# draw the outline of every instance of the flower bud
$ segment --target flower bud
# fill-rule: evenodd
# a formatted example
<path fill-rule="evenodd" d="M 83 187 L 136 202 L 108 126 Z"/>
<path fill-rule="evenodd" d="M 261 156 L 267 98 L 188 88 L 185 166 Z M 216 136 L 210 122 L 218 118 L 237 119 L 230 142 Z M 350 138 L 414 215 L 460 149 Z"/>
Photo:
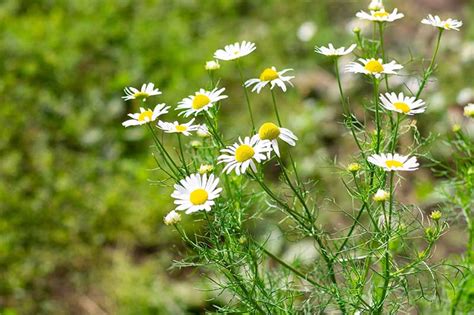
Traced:
<path fill-rule="evenodd" d="M 474 103 L 472 103 L 468 104 L 468 105 L 464 107 L 464 116 L 472 118 L 474 118 Z"/>
<path fill-rule="evenodd" d="M 181 221 L 181 215 L 175 211 L 174 210 L 170 212 L 164 217 L 164 223 L 167 225 L 172 225 L 177 223 Z"/>
<path fill-rule="evenodd" d="M 461 130 L 461 126 L 458 124 L 454 124 L 452 127 L 452 131 L 455 133 L 459 132 Z"/>
<path fill-rule="evenodd" d="M 436 210 L 437 211 L 433 211 L 430 215 L 430 218 L 435 221 L 438 221 L 442 216 L 441 212 Z"/>
<path fill-rule="evenodd" d="M 361 169 L 361 165 L 358 163 L 350 163 L 347 167 L 347 169 L 348 171 L 353 173 L 357 172 Z"/>
<path fill-rule="evenodd" d="M 203 124 L 201 124 L 198 128 L 196 132 L 196 134 L 200 137 L 204 138 L 210 136 L 210 134 L 207 125 Z"/>
<path fill-rule="evenodd" d="M 202 164 L 199 169 L 198 172 L 202 175 L 206 173 L 209 173 L 213 171 L 214 167 L 212 165 L 206 164 Z"/>
<path fill-rule="evenodd" d="M 382 202 L 388 200 L 390 196 L 390 194 L 384 190 L 380 189 L 378 189 L 376 193 L 373 197 L 373 200 L 377 202 Z"/>
<path fill-rule="evenodd" d="M 361 32 L 361 28 L 356 26 L 357 27 L 354 27 L 352 31 L 354 32 L 352 33 L 359 34 Z"/>
<path fill-rule="evenodd" d="M 209 61 L 207 61 L 205 65 L 205 69 L 209 71 L 212 71 L 220 69 L 220 66 L 218 62 L 213 60 Z"/>

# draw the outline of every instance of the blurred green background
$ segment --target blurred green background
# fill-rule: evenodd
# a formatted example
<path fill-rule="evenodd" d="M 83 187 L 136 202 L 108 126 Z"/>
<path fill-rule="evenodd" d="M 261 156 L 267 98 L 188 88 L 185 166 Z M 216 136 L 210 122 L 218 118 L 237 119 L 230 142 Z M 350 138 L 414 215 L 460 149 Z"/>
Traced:
<path fill-rule="evenodd" d="M 143 128 L 122 128 L 127 113 L 136 110 L 137 103 L 121 101 L 124 86 L 138 86 L 150 80 L 164 93 L 147 101 L 174 104 L 208 83 L 204 64 L 215 50 L 235 41 L 250 40 L 257 44 L 257 51 L 243 60 L 246 77 L 256 77 L 264 67 L 294 68 L 296 88 L 278 98 L 285 122 L 301 139 L 295 154 L 305 176 L 319 179 L 329 196 L 344 204 L 349 202 L 333 175 L 332 159 L 341 167 L 356 150 L 340 123 L 340 108 L 330 61 L 313 53 L 314 46 L 332 43 L 348 46 L 353 41 L 351 30 L 360 23 L 353 19 L 356 11 L 367 7 L 369 1 L 197 0 L 59 0 L 3 0 L 0 5 L 0 125 L 0 314 L 162 314 L 203 313 L 213 302 L 208 299 L 214 295 L 206 278 L 197 270 L 168 270 L 173 260 L 182 257 L 183 248 L 175 233 L 162 224 L 162 218 L 172 207 L 168 197 L 171 191 L 152 183 L 158 178 L 150 150 L 151 140 Z M 408 62 L 408 52 L 429 57 L 435 30 L 418 22 L 429 13 L 461 19 L 466 23 L 461 32 L 446 32 L 439 60 L 441 74 L 432 81 L 425 96 L 431 109 L 418 121 L 422 132 L 450 133 L 452 123 L 462 123 L 462 105 L 474 100 L 473 82 L 474 52 L 473 6 L 468 0 L 385 1 L 388 8 L 396 4 L 407 17 L 389 26 L 388 35 L 389 56 Z M 229 139 L 248 131 L 248 121 L 236 70 L 232 63 L 222 63 L 219 74 L 230 98 L 225 102 L 222 129 Z M 439 180 L 425 169 L 413 179 L 412 189 L 405 194 L 405 201 L 416 201 L 428 210 L 439 199 L 435 189 Z M 252 96 L 259 123 L 269 119 L 271 99 L 267 93 Z M 370 90 L 360 77 L 344 75 L 344 81 L 355 98 L 370 95 Z M 442 257 L 464 249 L 455 236 L 448 234 L 437 252 Z M 450 152 L 438 146 L 435 155 L 446 158 Z M 413 70 L 420 70 L 420 63 L 411 62 Z M 401 76 L 402 83 L 413 83 Z M 192 230 L 192 219 L 187 224 Z"/>

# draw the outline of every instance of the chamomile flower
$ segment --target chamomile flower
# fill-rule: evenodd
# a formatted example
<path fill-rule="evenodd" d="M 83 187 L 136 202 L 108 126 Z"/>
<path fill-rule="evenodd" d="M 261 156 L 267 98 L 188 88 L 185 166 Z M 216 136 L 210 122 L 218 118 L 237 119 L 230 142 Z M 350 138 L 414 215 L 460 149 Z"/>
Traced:
<path fill-rule="evenodd" d="M 167 225 L 171 225 L 179 223 L 181 220 L 181 215 L 175 211 L 173 210 L 167 214 L 164 218 L 163 220 L 166 226 Z"/>
<path fill-rule="evenodd" d="M 146 101 L 146 97 L 147 98 L 151 96 L 158 95 L 162 94 L 157 87 L 155 90 L 153 83 L 149 83 L 147 84 L 143 84 L 140 90 L 136 88 L 132 87 L 125 87 L 124 91 L 126 95 L 121 97 L 125 100 L 125 101 L 135 99 L 143 99 L 143 101 Z"/>
<path fill-rule="evenodd" d="M 291 71 L 294 69 L 286 69 L 278 72 L 274 66 L 270 68 L 265 68 L 258 78 L 250 79 L 245 82 L 245 87 L 248 87 L 252 85 L 255 85 L 251 91 L 254 92 L 260 93 L 261 89 L 265 87 L 266 85 L 270 83 L 270 89 L 273 89 L 276 85 L 280 87 L 284 93 L 287 88 L 285 82 L 292 86 L 291 79 L 296 78 L 293 76 L 284 76 L 283 74 L 289 71 Z"/>
<path fill-rule="evenodd" d="M 198 170 L 198 171 L 201 175 L 212 172 L 214 170 L 214 166 L 209 164 L 201 164 Z"/>
<path fill-rule="evenodd" d="M 396 20 L 400 19 L 404 17 L 404 14 L 397 11 L 399 10 L 395 8 L 391 13 L 387 12 L 383 8 L 379 10 L 372 10 L 368 13 L 362 10 L 356 14 L 357 17 L 361 19 L 377 22 L 392 22 Z"/>
<path fill-rule="evenodd" d="M 185 135 L 183 136 L 187 136 L 191 135 L 191 132 L 196 131 L 199 127 L 199 125 L 192 125 L 195 119 L 193 119 L 187 123 L 183 124 L 178 123 L 180 122 L 174 121 L 173 123 L 160 121 L 157 123 L 158 127 L 166 133 L 179 133 Z"/>
<path fill-rule="evenodd" d="M 372 0 L 367 8 L 372 11 L 377 11 L 384 10 L 383 0 Z"/>
<path fill-rule="evenodd" d="M 174 203 L 177 205 L 175 211 L 184 211 L 188 214 L 203 210 L 210 211 L 211 207 L 215 205 L 215 201 L 214 200 L 218 198 L 222 189 L 217 187 L 220 178 L 215 178 L 213 174 L 207 176 L 207 174 L 202 175 L 198 173 L 195 174 L 192 174 L 183 179 L 177 184 L 174 185 L 175 191 L 172 193 L 171 197 L 175 199 Z"/>
<path fill-rule="evenodd" d="M 449 18 L 446 20 L 441 20 L 441 18 L 440 17 L 436 15 L 434 16 L 430 14 L 429 16 L 420 22 L 427 25 L 431 25 L 440 29 L 445 30 L 454 30 L 459 31 L 459 28 L 464 24 L 462 23 L 464 22 Z"/>
<path fill-rule="evenodd" d="M 267 154 L 271 149 L 269 140 L 260 140 L 257 135 L 252 137 L 245 137 L 243 141 L 240 137 L 238 142 L 221 150 L 223 154 L 218 157 L 219 163 L 226 163 L 226 164 L 222 172 L 231 173 L 234 169 L 237 175 L 244 174 L 249 166 L 255 172 L 257 171 L 255 163 L 260 163 L 267 158 Z"/>
<path fill-rule="evenodd" d="M 200 137 L 203 138 L 209 137 L 210 135 L 209 129 L 208 128 L 206 124 L 202 124 L 198 126 L 196 134 Z"/>
<path fill-rule="evenodd" d="M 329 56 L 333 56 L 337 57 L 341 56 L 346 55 L 352 52 L 357 46 L 356 44 L 352 44 L 349 48 L 345 49 L 345 47 L 335 48 L 332 43 L 329 43 L 328 47 L 320 46 L 322 47 L 315 47 L 315 52 L 324 55 Z"/>
<path fill-rule="evenodd" d="M 288 129 L 280 127 L 271 122 L 267 122 L 262 124 L 257 134 L 260 140 L 267 140 L 271 142 L 271 147 L 277 156 L 280 156 L 280 153 L 277 139 L 280 139 L 292 146 L 295 146 L 298 139 L 293 132 Z"/>
<path fill-rule="evenodd" d="M 403 68 L 403 66 L 398 64 L 394 61 L 386 64 L 383 63 L 382 59 L 376 59 L 372 58 L 370 59 L 366 59 L 360 58 L 358 62 L 353 62 L 349 63 L 346 67 L 346 72 L 358 73 L 362 73 L 368 75 L 372 75 L 377 78 L 381 78 L 382 74 L 396 74 L 396 70 L 399 70 Z"/>
<path fill-rule="evenodd" d="M 217 102 L 228 97 L 228 96 L 220 94 L 226 89 L 224 88 L 219 89 L 215 88 L 214 90 L 208 91 L 201 89 L 193 95 L 191 95 L 178 103 L 176 110 L 184 110 L 178 114 L 183 116 L 188 117 L 191 115 L 196 115 L 203 111 L 207 111 Z"/>
<path fill-rule="evenodd" d="M 385 109 L 408 115 L 412 115 L 422 113 L 426 110 L 426 106 L 424 101 L 420 99 L 417 100 L 416 97 L 412 97 L 404 96 L 402 92 L 398 94 L 391 92 L 393 93 L 387 93 L 384 95 L 380 95 L 381 104 Z"/>
<path fill-rule="evenodd" d="M 164 114 L 168 113 L 170 106 L 166 106 L 163 102 L 163 104 L 159 104 L 155 106 L 154 110 L 149 109 L 145 109 L 141 107 L 139 113 L 128 114 L 128 116 L 132 118 L 122 123 L 123 126 L 126 127 L 132 126 L 141 125 L 155 121 L 158 117 Z"/>
<path fill-rule="evenodd" d="M 472 103 L 469 104 L 464 107 L 464 116 L 474 118 L 474 104 Z"/>
<path fill-rule="evenodd" d="M 418 169 L 419 165 L 417 161 L 416 157 L 403 156 L 396 153 L 394 154 L 390 153 L 375 154 L 368 157 L 368 161 L 373 164 L 382 168 L 386 171 L 413 171 Z"/>
<path fill-rule="evenodd" d="M 373 200 L 377 202 L 382 202 L 388 200 L 390 196 L 390 193 L 382 189 L 378 189 L 376 193 L 373 197 Z"/>
<path fill-rule="evenodd" d="M 222 49 L 218 49 L 214 54 L 214 58 L 217 59 L 227 61 L 237 59 L 247 55 L 253 52 L 256 48 L 255 44 L 251 42 L 244 41 L 240 43 L 237 42 L 233 44 L 227 45 Z"/>

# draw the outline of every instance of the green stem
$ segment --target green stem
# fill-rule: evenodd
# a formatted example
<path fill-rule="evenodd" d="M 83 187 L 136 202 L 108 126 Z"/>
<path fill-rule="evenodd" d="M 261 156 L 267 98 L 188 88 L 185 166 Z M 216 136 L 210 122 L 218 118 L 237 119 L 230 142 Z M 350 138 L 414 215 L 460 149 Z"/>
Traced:
<path fill-rule="evenodd" d="M 381 46 L 382 58 L 383 62 L 385 63 L 386 61 L 384 43 L 384 35 L 383 37 L 384 29 L 384 23 L 382 22 L 378 22 L 379 28 L 379 38 Z M 386 73 L 384 76 L 387 91 L 389 91 L 388 76 Z"/>
<path fill-rule="evenodd" d="M 378 154 L 380 150 L 381 136 L 381 126 L 379 110 L 379 81 L 375 76 L 373 80 L 374 84 L 374 102 L 375 108 L 376 128 L 376 153 Z"/>
<path fill-rule="evenodd" d="M 425 71 L 423 79 L 418 91 L 416 95 L 417 100 L 420 96 L 427 82 L 433 71 L 434 64 L 439 50 L 441 39 L 443 33 L 443 29 L 440 28 L 439 31 L 435 48 L 430 64 L 427 70 Z"/>
<path fill-rule="evenodd" d="M 184 176 L 181 169 L 179 168 L 170 156 L 158 138 L 156 134 L 150 124 L 148 123 L 147 125 L 153 137 L 153 139 L 158 149 L 161 153 L 164 158 L 165 161 L 170 169 L 178 179 L 179 175 Z"/>
<path fill-rule="evenodd" d="M 189 175 L 190 174 L 186 164 L 186 161 L 184 157 L 183 148 L 181 138 L 181 136 L 178 132 L 177 134 L 178 142 L 179 146 L 180 158 L 183 166 L 185 170 L 187 175 Z"/>
<path fill-rule="evenodd" d="M 255 125 L 252 111 L 249 97 L 247 89 L 245 86 L 245 84 L 241 66 L 240 59 L 237 59 L 237 64 L 240 76 L 242 87 L 243 87 L 247 105 L 249 114 L 251 120 L 252 128 L 252 133 L 255 133 Z"/>

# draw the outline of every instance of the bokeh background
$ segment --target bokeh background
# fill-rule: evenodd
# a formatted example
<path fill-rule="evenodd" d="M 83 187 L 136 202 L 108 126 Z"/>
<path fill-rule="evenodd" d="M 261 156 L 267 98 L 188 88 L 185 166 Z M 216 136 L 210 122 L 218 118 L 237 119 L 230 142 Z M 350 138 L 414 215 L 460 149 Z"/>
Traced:
<path fill-rule="evenodd" d="M 162 224 L 162 216 L 171 209 L 170 190 L 159 186 L 150 147 L 151 139 L 143 128 L 123 128 L 121 124 L 128 112 L 136 110 L 137 103 L 121 101 L 123 87 L 152 81 L 164 94 L 149 100 L 174 104 L 208 83 L 204 65 L 215 50 L 235 41 L 250 40 L 257 44 L 257 51 L 243 60 L 245 77 L 256 77 L 264 67 L 294 68 L 296 88 L 285 94 L 277 93 L 284 121 L 300 138 L 295 155 L 305 177 L 319 180 L 318 192 L 327 195 L 327 207 L 334 201 L 345 206 L 350 202 L 334 173 L 348 161 L 355 149 L 342 124 L 334 75 L 329 61 L 313 52 L 315 45 L 335 44 L 348 46 L 353 40 L 352 28 L 359 26 L 366 32 L 364 25 L 354 19 L 356 10 L 366 9 L 369 1 L 323 0 L 315 1 L 289 0 L 84 0 L 38 1 L 2 0 L 0 7 L 0 314 L 201 314 L 217 301 L 210 301 L 216 294 L 202 271 L 193 269 L 169 270 L 173 260 L 182 258 L 183 248 L 176 233 Z M 408 66 L 398 84 L 416 84 L 410 76 L 421 69 L 422 56 L 429 58 L 436 31 L 418 22 L 429 13 L 461 19 L 466 23 L 461 32 L 446 32 L 439 57 L 439 72 L 430 83 L 424 97 L 429 105 L 428 113 L 418 119 L 419 130 L 426 136 L 430 132 L 448 138 L 453 123 L 463 123 L 462 106 L 474 99 L 474 25 L 474 4 L 469 0 L 385 1 L 388 8 L 396 6 L 407 16 L 387 29 L 388 54 Z M 232 63 L 223 63 L 219 73 L 230 97 L 224 104 L 221 126 L 228 140 L 248 131 L 249 123 L 236 69 Z M 429 211 L 441 200 L 436 188 L 443 182 L 427 168 L 408 180 L 400 197 L 407 202 L 416 202 L 423 211 Z M 464 250 L 462 234 L 454 226 L 437 249 L 436 255 L 445 258 Z M 343 75 L 357 112 L 358 101 L 370 98 L 370 88 L 360 76 Z M 271 99 L 268 93 L 252 97 L 259 124 L 269 119 Z M 321 219 L 331 228 L 342 226 L 339 216 L 328 211 Z M 439 159 L 448 161 L 449 151 L 439 142 L 432 151 Z M 190 218 L 184 225 L 193 230 L 193 222 Z"/>

